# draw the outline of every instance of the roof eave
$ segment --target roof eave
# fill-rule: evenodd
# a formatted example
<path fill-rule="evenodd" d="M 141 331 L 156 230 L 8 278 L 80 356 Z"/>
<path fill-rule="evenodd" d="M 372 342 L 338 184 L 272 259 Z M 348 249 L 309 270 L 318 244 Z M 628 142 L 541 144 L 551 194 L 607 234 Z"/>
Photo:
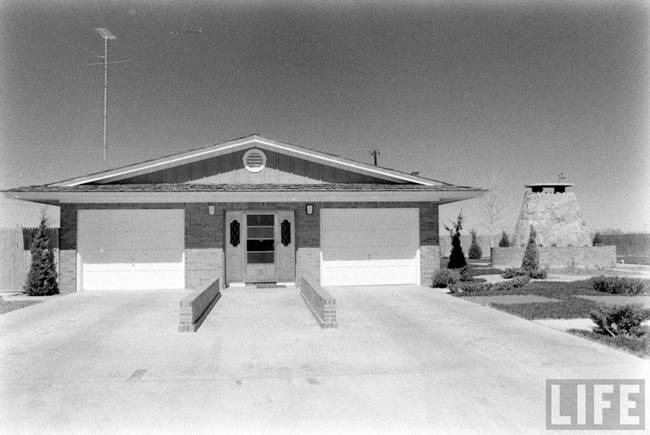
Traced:
<path fill-rule="evenodd" d="M 49 204 L 56 203 L 171 203 L 194 202 L 267 202 L 418 202 L 433 202 L 443 204 L 475 198 L 482 196 L 485 191 L 481 189 L 456 190 L 368 191 L 265 191 L 262 198 L 259 192 L 252 191 L 234 192 L 213 191 L 203 192 L 98 192 L 76 191 L 7 191 L 3 194 L 8 198 Z"/>

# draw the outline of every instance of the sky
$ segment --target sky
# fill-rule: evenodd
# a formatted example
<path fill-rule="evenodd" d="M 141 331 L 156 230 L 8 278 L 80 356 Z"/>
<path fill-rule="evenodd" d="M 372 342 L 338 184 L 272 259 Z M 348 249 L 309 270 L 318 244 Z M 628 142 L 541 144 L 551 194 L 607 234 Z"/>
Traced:
<path fill-rule="evenodd" d="M 410 2 L 331 1 L 269 2 L 235 1 L 0 1 L 0 189 L 51 182 L 102 170 L 103 70 L 93 52 L 101 54 L 104 44 L 93 28 L 106 27 L 118 38 L 110 43 L 109 60 L 131 60 L 109 66 L 108 139 L 108 168 L 226 141 L 253 133 L 370 163 L 369 149 L 380 149 L 379 164 L 455 184 L 491 188 L 504 207 L 495 230 L 514 231 L 526 183 L 556 181 L 560 172 L 572 183 L 589 230 L 650 231 L 650 173 L 648 63 L 649 3 L 624 1 Z M 486 232 L 482 198 L 441 206 L 441 226 L 463 209 L 467 227 Z M 20 211 L 3 202 L 0 220 L 37 215 L 38 207 L 21 206 Z M 202 33 L 173 33 L 200 28 Z"/>

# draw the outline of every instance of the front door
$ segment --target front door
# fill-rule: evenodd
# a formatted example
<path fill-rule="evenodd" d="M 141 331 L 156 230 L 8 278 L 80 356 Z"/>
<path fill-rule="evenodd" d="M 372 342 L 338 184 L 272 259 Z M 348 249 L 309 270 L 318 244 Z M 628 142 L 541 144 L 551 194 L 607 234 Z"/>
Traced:
<path fill-rule="evenodd" d="M 266 213 L 252 214 L 245 214 L 245 221 L 246 229 L 244 233 L 246 238 L 245 243 L 245 282 L 277 282 L 278 276 L 276 245 L 276 216 L 272 213 Z"/>

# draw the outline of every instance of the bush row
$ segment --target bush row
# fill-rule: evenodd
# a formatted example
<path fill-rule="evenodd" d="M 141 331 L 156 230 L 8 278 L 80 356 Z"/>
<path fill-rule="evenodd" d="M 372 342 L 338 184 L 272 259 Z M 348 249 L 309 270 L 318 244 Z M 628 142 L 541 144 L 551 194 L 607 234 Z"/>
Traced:
<path fill-rule="evenodd" d="M 620 277 L 610 277 L 600 276 L 591 278 L 594 291 L 609 293 L 613 294 L 634 295 L 641 294 L 644 290 L 643 280 Z"/>

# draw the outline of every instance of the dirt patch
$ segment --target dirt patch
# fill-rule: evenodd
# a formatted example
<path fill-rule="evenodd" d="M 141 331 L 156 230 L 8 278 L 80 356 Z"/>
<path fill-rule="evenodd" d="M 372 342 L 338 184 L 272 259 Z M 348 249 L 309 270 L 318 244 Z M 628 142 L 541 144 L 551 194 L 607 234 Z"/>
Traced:
<path fill-rule="evenodd" d="M 27 301 L 23 300 L 17 301 L 6 301 L 0 297 L 0 314 L 2 314 L 15 310 L 39 303 L 41 301 Z"/>

